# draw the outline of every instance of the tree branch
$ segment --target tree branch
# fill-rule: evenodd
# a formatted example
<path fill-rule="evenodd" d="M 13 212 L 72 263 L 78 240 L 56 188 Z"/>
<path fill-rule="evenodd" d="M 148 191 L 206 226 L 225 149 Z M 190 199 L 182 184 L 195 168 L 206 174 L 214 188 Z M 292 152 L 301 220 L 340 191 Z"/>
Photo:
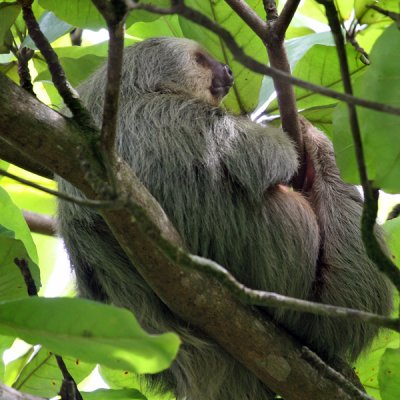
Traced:
<path fill-rule="evenodd" d="M 0 137 L 0 158 L 10 163 L 17 165 L 17 164 L 22 168 L 37 175 L 44 177 L 48 179 L 53 179 L 53 173 L 49 170 L 41 165 L 35 162 L 26 154 L 12 146 L 11 146 L 4 140 Z"/>
<path fill-rule="evenodd" d="M 127 8 L 124 1 L 116 1 L 112 2 L 101 0 L 93 0 L 93 2 L 106 21 L 109 33 L 109 47 L 107 69 L 107 79 L 101 131 L 101 151 L 106 162 L 106 168 L 110 181 L 115 189 L 115 184 L 112 169 L 116 159 L 115 139 L 116 135 L 119 100 L 119 93 L 122 70 L 122 66 L 124 42 L 124 24 L 127 14 Z"/>
<path fill-rule="evenodd" d="M 37 233 L 49 236 L 56 236 L 57 229 L 56 228 L 56 223 L 55 219 L 47 215 L 41 214 L 23 210 L 23 215 L 31 232 Z"/>
<path fill-rule="evenodd" d="M 296 6 L 287 7 L 284 16 L 284 22 L 277 26 L 280 17 L 276 19 L 277 15 L 276 6 L 274 1 L 270 2 L 264 1 L 264 5 L 269 22 L 268 24 L 261 19 L 247 3 L 241 0 L 225 0 L 229 5 L 242 19 L 261 39 L 266 44 L 269 60 L 272 67 L 276 70 L 282 71 L 290 74 L 290 68 L 286 52 L 284 46 L 284 36 L 288 25 L 297 7 L 299 1 L 295 1 Z M 285 81 L 274 78 L 274 84 L 277 94 L 277 98 L 281 115 L 282 127 L 289 136 L 293 139 L 296 144 L 300 162 L 299 172 L 293 181 L 293 186 L 297 189 L 301 189 L 303 185 L 305 173 L 304 150 L 303 140 L 297 113 L 296 101 L 292 85 Z"/>
<path fill-rule="evenodd" d="M 120 206 L 120 202 L 116 199 L 108 201 L 89 200 L 77 197 L 72 196 L 65 193 L 50 189 L 36 183 L 23 178 L 19 177 L 4 170 L 0 168 L 0 174 L 23 184 L 41 191 L 55 196 L 66 201 L 74 203 L 85 207 L 96 208 L 116 208 Z"/>
<path fill-rule="evenodd" d="M 305 300 L 282 295 L 277 293 L 251 289 L 236 280 L 234 276 L 227 270 L 211 260 L 202 257 L 191 255 L 189 259 L 180 259 L 181 264 L 190 269 L 208 273 L 218 280 L 222 284 L 238 299 L 247 304 L 268 307 L 272 307 L 310 313 L 317 315 L 363 321 L 399 332 L 400 332 L 400 319 L 387 317 L 381 315 L 354 309 Z"/>
<path fill-rule="evenodd" d="M 376 5 L 372 4 L 371 5 L 367 5 L 367 7 L 376 11 L 390 18 L 398 24 L 396 25 L 400 25 L 400 13 L 393 12 L 388 10 L 386 10 Z"/>
<path fill-rule="evenodd" d="M 47 38 L 41 31 L 38 23 L 35 17 L 31 7 L 33 0 L 18 0 L 18 2 L 22 8 L 23 17 L 27 27 L 30 36 L 39 50 L 40 50 L 48 65 L 54 85 L 63 99 L 68 108 L 70 109 L 75 118 L 79 120 L 81 124 L 88 127 L 93 126 L 92 119 L 89 113 L 85 109 L 77 96 L 72 92 L 72 88 L 67 81 L 64 71 L 60 63 L 57 55 L 51 46 Z"/>

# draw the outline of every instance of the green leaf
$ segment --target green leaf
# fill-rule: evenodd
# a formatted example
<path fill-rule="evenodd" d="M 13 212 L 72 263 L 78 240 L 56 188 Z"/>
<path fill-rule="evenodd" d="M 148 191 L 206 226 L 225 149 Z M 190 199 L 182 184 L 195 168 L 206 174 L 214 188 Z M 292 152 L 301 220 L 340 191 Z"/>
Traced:
<path fill-rule="evenodd" d="M 51 43 L 71 30 L 72 26 L 63 21 L 58 18 L 51 12 L 44 12 L 39 21 L 39 25 L 42 32 L 46 37 L 50 43 Z M 23 42 L 22 46 L 37 50 L 36 46 L 30 37 L 31 36 L 27 36 Z"/>
<path fill-rule="evenodd" d="M 108 50 L 108 41 L 90 46 L 70 46 L 57 48 L 57 53 L 61 64 L 65 72 L 69 82 L 76 87 L 85 80 L 101 66 L 106 61 Z M 38 74 L 35 79 L 35 82 L 51 82 L 51 76 L 44 61 L 35 59 L 35 65 L 40 72 Z M 137 42 L 137 40 L 129 39 L 129 38 L 125 40 L 125 45 L 128 46 Z"/>
<path fill-rule="evenodd" d="M 400 349 L 386 349 L 386 350 L 381 360 L 378 379 L 379 379 L 379 384 L 382 400 L 398 400 L 400 391 Z"/>
<path fill-rule="evenodd" d="M 285 41 L 285 46 L 291 70 L 293 71 L 297 64 L 313 46 L 317 45 L 334 46 L 333 38 L 331 32 L 323 32 L 319 33 L 314 33 L 304 36 Z M 259 103 L 255 112 L 256 115 L 264 111 L 272 94 L 274 93 L 275 89 L 273 84 L 273 80 L 266 75 L 263 80 L 259 98 Z M 275 99 L 268 107 L 268 113 L 272 114 L 273 110 L 278 112 L 278 105 Z"/>
<path fill-rule="evenodd" d="M 18 376 L 21 371 L 32 356 L 35 350 L 33 346 L 30 346 L 24 350 L 24 352 L 14 359 L 11 362 L 7 363 L 4 376 L 4 383 L 10 386 L 14 383 Z M 11 349 L 12 350 L 14 349 L 14 345 Z M 20 342 L 18 339 L 16 342 Z"/>
<path fill-rule="evenodd" d="M 368 393 L 378 400 L 380 398 L 379 393 L 378 374 L 380 361 L 387 347 L 391 347 L 398 346 L 399 340 L 398 335 L 396 332 L 385 330 L 376 338 L 370 350 L 359 358 L 355 366 L 356 373 L 359 377 L 362 384 L 367 389 Z"/>
<path fill-rule="evenodd" d="M 9 167 L 9 163 L 5 161 L 0 159 L 0 168 L 3 170 L 7 171 L 8 167 Z M 5 176 L 1 175 L 0 175 L 0 180 Z"/>
<path fill-rule="evenodd" d="M 37 266 L 38 258 L 35 245 L 28 227 L 19 209 L 12 201 L 10 197 L 4 189 L 0 187 L 0 290 L 0 300 L 15 299 L 28 296 L 26 284 L 20 271 L 14 261 L 16 259 L 25 260 L 27 263 L 35 282 L 37 289 L 40 289 L 40 273 Z"/>
<path fill-rule="evenodd" d="M 327 23 L 325 12 L 325 7 L 314 0 L 305 0 L 299 10 L 304 15 L 323 23 Z M 346 20 L 350 18 L 353 7 L 353 1 L 345 0 L 335 0 L 335 5 L 339 13 L 339 15 L 342 20 Z"/>
<path fill-rule="evenodd" d="M 92 392 L 81 392 L 84 400 L 148 400 L 142 393 L 135 389 L 111 390 L 113 389 L 99 389 Z"/>
<path fill-rule="evenodd" d="M 73 26 L 94 30 L 98 30 L 102 28 L 106 28 L 106 23 L 99 11 L 97 9 L 90 0 L 70 0 L 66 1 L 50 0 L 39 0 L 39 4 L 44 8 L 53 12 L 59 18 Z M 137 21 L 151 21 L 159 18 L 159 16 L 142 10 L 131 12 L 126 21 L 127 28 Z M 163 6 L 168 7 L 170 2 L 166 0 L 158 0 L 156 5 L 163 7 Z M 144 0 L 143 3 L 151 3 L 151 0 Z"/>
<path fill-rule="evenodd" d="M 223 42 L 218 36 L 201 26 L 180 17 L 180 22 L 183 34 L 187 37 L 192 39 L 202 44 L 216 59 L 229 65 L 233 72 L 235 80 L 234 87 L 224 101 L 225 106 L 230 110 L 234 112 L 249 112 L 253 110 L 257 104 L 258 100 L 258 94 L 261 84 L 263 76 L 259 74 L 255 74 L 233 59 L 232 55 Z M 186 5 L 198 10 L 231 32 L 238 44 L 246 53 L 264 64 L 267 63 L 267 53 L 264 44 L 230 7 L 224 1 L 204 0 L 190 0 L 185 2 Z M 258 14 L 264 18 L 265 14 L 262 2 L 258 0 L 248 0 L 248 5 L 254 9 Z"/>
<path fill-rule="evenodd" d="M 73 26 L 95 30 L 106 27 L 105 21 L 97 9 L 90 0 L 70 0 L 66 1 L 50 0 L 39 0 L 40 6 L 53 12 L 57 17 Z"/>
<path fill-rule="evenodd" d="M 293 75 L 306 81 L 338 91 L 343 92 L 343 88 L 338 59 L 336 51 L 336 47 L 316 44 L 298 61 L 294 69 Z M 296 86 L 294 90 L 297 102 L 297 106 L 299 110 L 326 105 L 331 105 L 336 100 Z M 354 56 L 357 54 L 351 46 L 347 46 L 346 49 L 348 57 L 350 72 L 353 78 L 362 74 L 366 67 Z M 269 113 L 274 113 L 278 111 L 277 102 L 272 102 L 266 111 Z"/>
<path fill-rule="evenodd" d="M 14 342 L 14 338 L 10 337 L 0 336 L 0 382 L 4 382 L 4 373 L 5 369 L 4 360 L 2 356 L 5 350 L 6 350 L 11 347 L 12 343 Z"/>
<path fill-rule="evenodd" d="M 30 258 L 36 263 L 38 262 L 38 259 L 36 250 L 30 231 L 22 214 L 18 207 L 14 204 L 7 192 L 0 186 L 0 207 L 1 211 L 0 218 L 0 225 L 4 228 L 13 232 L 13 238 L 21 240 L 26 248 Z"/>
<path fill-rule="evenodd" d="M 11 385 L 17 390 L 44 397 L 53 397 L 57 395 L 60 389 L 63 377 L 61 372 L 57 364 L 54 354 L 43 348 L 40 348 L 29 361 L 21 370 L 16 381 Z M 77 359 L 69 357 L 63 356 L 63 359 L 69 372 L 73 377 L 77 385 L 92 372 L 95 367 L 95 364 L 87 364 Z"/>
<path fill-rule="evenodd" d="M 0 3 L 0 22 L 1 20 L 0 29 L 0 47 L 3 46 L 5 41 L 7 32 L 8 32 L 15 21 L 20 12 L 21 8 L 18 4 Z"/>
<path fill-rule="evenodd" d="M 163 16 L 156 20 L 152 22 L 138 22 L 136 23 L 126 30 L 126 33 L 134 38 L 138 38 L 145 39 L 159 36 L 176 37 L 184 37 L 179 23 L 179 17 L 176 15 L 171 15 L 169 16 Z"/>
<path fill-rule="evenodd" d="M 384 229 L 386 233 L 387 239 L 388 244 L 393 257 L 393 261 L 400 267 L 400 217 L 395 218 L 395 219 L 385 222 Z"/>
<path fill-rule="evenodd" d="M 399 140 L 400 130 L 400 117 L 364 108 L 358 108 L 358 115 L 364 148 L 365 158 L 369 179 L 373 181 L 375 186 L 389 193 L 395 193 L 400 191 L 400 144 Z M 400 34 L 394 23 L 382 35 L 377 41 L 370 55 L 371 63 L 363 77 L 355 82 L 354 91 L 356 96 L 378 102 L 389 104 L 393 106 L 400 106 Z M 355 160 L 353 142 L 351 138 L 349 123 L 345 104 L 340 104 L 334 114 L 334 144 L 337 156 L 337 161 L 343 176 L 346 181 L 357 184 L 359 183 L 358 171 Z"/>
<path fill-rule="evenodd" d="M 388 20 L 390 19 L 379 12 L 369 8 L 368 6 L 372 5 L 376 5 L 385 10 L 391 11 L 399 13 L 400 11 L 400 5 L 398 1 L 399 0 L 355 0 L 355 11 L 356 17 L 360 24 L 373 24 L 379 22 L 383 20 Z"/>
<path fill-rule="evenodd" d="M 144 332 L 132 314 L 127 310 L 83 299 L 59 298 L 50 299 L 32 297 L 25 299 L 0 303 L 0 331 L 5 335 L 17 336 L 29 343 L 40 343 L 56 354 L 67 355 L 91 363 L 101 363 L 111 368 L 124 369 L 140 373 L 153 373 L 158 372 L 168 367 L 176 355 L 179 345 L 179 339 L 173 332 L 160 335 L 150 335 Z"/>

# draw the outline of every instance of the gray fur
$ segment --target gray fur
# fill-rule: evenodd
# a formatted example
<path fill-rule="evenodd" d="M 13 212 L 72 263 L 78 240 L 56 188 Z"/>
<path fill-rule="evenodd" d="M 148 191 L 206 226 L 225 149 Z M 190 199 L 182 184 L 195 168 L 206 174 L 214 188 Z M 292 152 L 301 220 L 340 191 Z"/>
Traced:
<path fill-rule="evenodd" d="M 387 282 L 367 257 L 361 240 L 360 229 L 361 201 L 357 189 L 341 182 L 330 143 L 318 130 L 309 129 L 306 138 L 307 151 L 314 163 L 317 178 L 310 192 L 304 195 L 291 191 L 280 185 L 288 182 L 297 169 L 296 152 L 290 139 L 279 129 L 261 127 L 246 118 L 232 115 L 209 102 L 210 71 L 200 70 L 191 56 L 198 45 L 185 39 L 159 38 L 146 41 L 126 49 L 122 81 L 118 136 L 118 151 L 162 206 L 182 237 L 190 252 L 213 259 L 230 270 L 238 279 L 250 287 L 388 315 L 391 308 L 391 292 Z M 147 382 L 162 390 L 172 390 L 179 400 L 256 400 L 271 399 L 271 393 L 261 382 L 215 344 L 171 313 L 136 272 L 99 216 L 93 212 L 69 203 L 60 202 L 59 209 L 60 230 L 77 276 L 78 289 L 82 296 L 130 308 L 144 327 L 151 332 L 174 330 L 180 334 L 184 343 L 171 369 L 159 375 L 147 377 Z M 326 358 L 338 355 L 354 360 L 378 332 L 374 326 L 346 320 L 325 318 L 276 309 L 269 312 L 284 326 Z M 83 100 L 100 126 L 107 69 L 105 65 L 78 89 Z M 69 183 L 59 178 L 60 189 L 73 194 L 78 193 Z"/>

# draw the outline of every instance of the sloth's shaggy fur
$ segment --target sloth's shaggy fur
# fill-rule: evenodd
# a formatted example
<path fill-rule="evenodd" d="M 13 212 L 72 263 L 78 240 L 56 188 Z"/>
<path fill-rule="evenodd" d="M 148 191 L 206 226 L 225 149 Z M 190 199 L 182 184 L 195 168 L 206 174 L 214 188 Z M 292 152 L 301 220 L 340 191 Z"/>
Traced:
<path fill-rule="evenodd" d="M 276 292 L 291 296 L 388 315 L 391 308 L 391 293 L 388 283 L 367 256 L 361 239 L 360 222 L 362 203 L 357 189 L 342 182 L 336 166 L 331 144 L 322 133 L 310 126 L 304 127 L 307 152 L 314 165 L 315 179 L 312 188 L 304 194 L 294 192 L 281 185 L 290 181 L 298 166 L 295 146 L 282 130 L 258 125 L 244 117 L 235 116 L 216 106 L 209 89 L 213 71 L 197 64 L 193 53 L 200 50 L 198 44 L 184 39 L 159 38 L 148 40 L 126 49 L 122 79 L 117 146 L 122 156 L 162 206 L 180 234 L 189 252 L 213 259 L 230 270 L 240 281 L 253 288 Z M 126 307 L 132 310 L 144 328 L 152 332 L 174 330 L 182 336 L 183 345 L 175 362 L 168 371 L 145 379 L 162 390 L 172 390 L 179 400 L 259 400 L 271 398 L 271 393 L 260 381 L 215 344 L 170 312 L 135 270 L 99 216 L 93 211 L 61 201 L 59 205 L 59 227 L 75 271 L 79 291 L 82 296 Z M 327 318 L 273 309 L 268 312 L 301 340 L 327 359 L 337 354 L 353 361 L 377 334 L 377 328 L 362 322 Z M 104 99 L 103 89 L 106 81 L 106 67 L 104 66 L 79 88 L 83 101 L 100 126 Z M 59 177 L 60 190 L 77 195 L 77 190 Z"/>

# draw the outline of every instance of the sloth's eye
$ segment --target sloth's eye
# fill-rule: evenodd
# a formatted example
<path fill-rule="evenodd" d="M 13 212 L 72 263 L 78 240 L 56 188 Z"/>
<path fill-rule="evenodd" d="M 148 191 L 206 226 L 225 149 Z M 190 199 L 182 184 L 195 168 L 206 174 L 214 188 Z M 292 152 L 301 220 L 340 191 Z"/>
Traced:
<path fill-rule="evenodd" d="M 196 63 L 204 67 L 207 67 L 209 64 L 206 56 L 203 54 L 199 52 L 196 52 L 194 56 L 195 58 Z"/>

